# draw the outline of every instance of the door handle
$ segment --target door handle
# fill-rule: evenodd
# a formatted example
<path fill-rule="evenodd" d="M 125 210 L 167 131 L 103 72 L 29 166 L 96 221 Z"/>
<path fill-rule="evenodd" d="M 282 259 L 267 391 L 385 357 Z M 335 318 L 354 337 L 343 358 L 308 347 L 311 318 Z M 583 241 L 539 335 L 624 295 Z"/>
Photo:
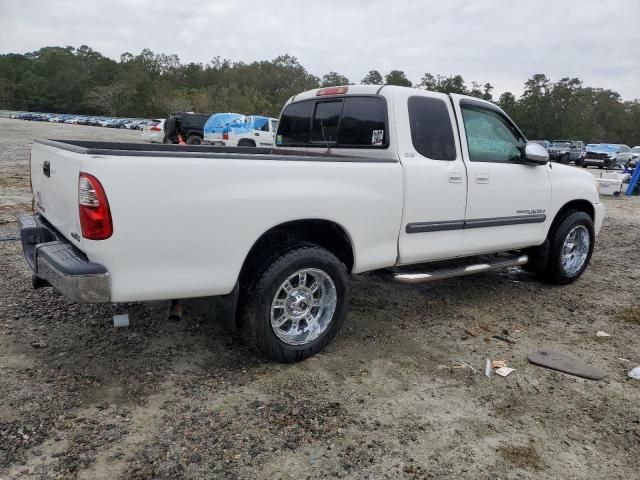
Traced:
<path fill-rule="evenodd" d="M 477 174 L 475 177 L 475 183 L 480 184 L 488 184 L 489 182 L 489 175 L 487 174 Z"/>
<path fill-rule="evenodd" d="M 259 133 L 255 132 L 257 133 L 254 133 L 255 136 L 259 136 Z"/>
<path fill-rule="evenodd" d="M 463 177 L 461 173 L 457 172 L 453 173 L 451 173 L 448 175 L 448 179 L 449 183 L 462 183 L 463 179 Z"/>
<path fill-rule="evenodd" d="M 46 177 L 50 177 L 50 162 L 48 161 L 44 161 L 43 166 L 43 172 Z"/>

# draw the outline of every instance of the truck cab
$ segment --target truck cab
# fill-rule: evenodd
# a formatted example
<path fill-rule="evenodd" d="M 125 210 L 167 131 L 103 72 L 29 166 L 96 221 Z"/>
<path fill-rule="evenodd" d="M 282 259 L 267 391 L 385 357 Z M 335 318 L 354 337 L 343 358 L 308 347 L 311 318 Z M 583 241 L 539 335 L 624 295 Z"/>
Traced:
<path fill-rule="evenodd" d="M 277 147 L 331 152 L 335 154 L 397 159 L 402 165 L 405 197 L 398 241 L 398 264 L 402 265 L 543 244 L 557 212 L 574 194 L 568 185 L 579 186 L 588 202 L 599 203 L 593 178 L 583 172 L 529 159 L 525 150 L 535 148 L 506 114 L 493 103 L 471 97 L 393 86 L 344 86 L 310 91 L 290 98 L 282 112 L 276 142 Z"/>

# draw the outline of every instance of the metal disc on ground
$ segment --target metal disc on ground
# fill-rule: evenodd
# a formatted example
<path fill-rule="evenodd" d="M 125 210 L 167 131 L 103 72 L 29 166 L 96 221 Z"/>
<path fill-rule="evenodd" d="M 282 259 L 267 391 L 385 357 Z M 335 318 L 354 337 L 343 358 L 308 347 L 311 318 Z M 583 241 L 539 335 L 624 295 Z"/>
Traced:
<path fill-rule="evenodd" d="M 595 380 L 600 380 L 606 376 L 606 372 L 600 369 L 591 366 L 580 360 L 569 356 L 563 353 L 551 350 L 539 350 L 529 354 L 528 359 L 531 363 L 548 368 L 585 378 Z"/>

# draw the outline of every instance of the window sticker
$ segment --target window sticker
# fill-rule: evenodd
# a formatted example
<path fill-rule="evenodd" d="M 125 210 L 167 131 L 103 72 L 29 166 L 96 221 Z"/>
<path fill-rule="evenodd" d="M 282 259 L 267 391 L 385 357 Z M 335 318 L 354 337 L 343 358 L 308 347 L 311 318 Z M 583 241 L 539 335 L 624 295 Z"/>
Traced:
<path fill-rule="evenodd" d="M 281 135 L 277 135 L 277 139 L 276 141 L 277 145 L 281 145 L 283 142 L 283 136 Z"/>
<path fill-rule="evenodd" d="M 372 135 L 372 142 L 371 140 L 372 145 L 381 145 L 383 142 L 384 134 L 384 130 L 373 130 Z"/>

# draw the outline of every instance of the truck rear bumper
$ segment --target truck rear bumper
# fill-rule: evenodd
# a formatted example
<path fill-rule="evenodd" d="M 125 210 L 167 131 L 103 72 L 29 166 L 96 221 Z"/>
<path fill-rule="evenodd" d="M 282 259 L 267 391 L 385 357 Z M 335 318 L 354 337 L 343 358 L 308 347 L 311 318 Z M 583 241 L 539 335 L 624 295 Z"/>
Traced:
<path fill-rule="evenodd" d="M 85 255 L 61 235 L 42 217 L 42 216 L 37 215 L 23 215 L 19 217 L 23 250 L 25 258 L 35 277 L 48 283 L 65 296 L 75 301 L 92 303 L 103 302 L 110 302 L 110 277 L 106 268 L 102 265 L 89 261 Z"/>

